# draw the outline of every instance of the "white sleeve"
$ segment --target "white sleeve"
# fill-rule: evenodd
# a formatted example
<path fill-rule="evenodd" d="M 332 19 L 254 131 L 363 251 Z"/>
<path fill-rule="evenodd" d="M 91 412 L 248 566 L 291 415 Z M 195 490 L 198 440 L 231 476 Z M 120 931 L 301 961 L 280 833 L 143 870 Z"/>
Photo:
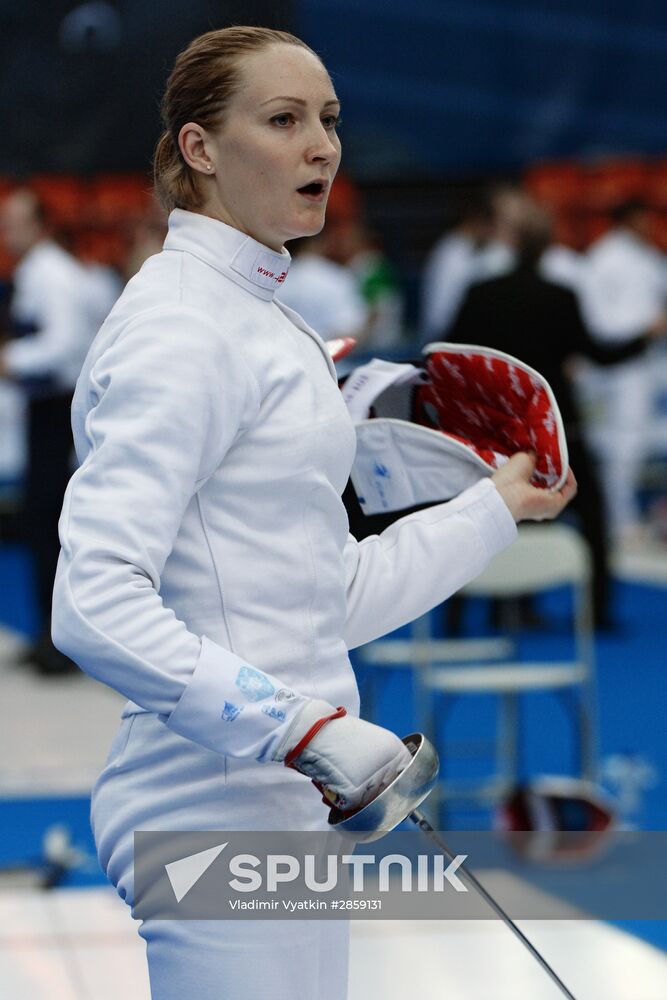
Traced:
<path fill-rule="evenodd" d="M 347 618 L 345 639 L 349 649 L 365 644 L 415 619 L 445 600 L 484 570 L 493 556 L 506 547 L 515 539 L 517 530 L 514 520 L 492 481 L 484 479 L 454 499 L 401 518 L 379 535 L 370 536 L 358 542 L 350 535 L 344 553 L 347 587 Z"/>
<path fill-rule="evenodd" d="M 238 435 L 260 406 L 257 381 L 225 337 L 196 312 L 153 310 L 128 328 L 93 366 L 91 381 L 96 402 L 88 414 L 85 428 L 91 450 L 69 484 L 59 525 L 62 549 L 55 583 L 52 626 L 54 643 L 92 676 L 113 687 L 145 709 L 158 713 L 172 730 L 208 748 L 233 756 L 269 759 L 304 698 L 297 693 L 276 706 L 266 705 L 282 684 L 204 636 L 193 634 L 159 596 L 161 574 L 190 500 L 220 463 Z"/>
<path fill-rule="evenodd" d="M 83 309 L 81 290 L 71 276 L 59 274 L 56 280 L 45 281 L 40 291 L 39 313 L 43 320 L 37 332 L 8 342 L 3 350 L 4 360 L 9 374 L 15 378 L 23 378 L 65 375 L 72 369 L 74 363 L 82 363 L 89 345 L 85 340 L 90 331 Z"/>

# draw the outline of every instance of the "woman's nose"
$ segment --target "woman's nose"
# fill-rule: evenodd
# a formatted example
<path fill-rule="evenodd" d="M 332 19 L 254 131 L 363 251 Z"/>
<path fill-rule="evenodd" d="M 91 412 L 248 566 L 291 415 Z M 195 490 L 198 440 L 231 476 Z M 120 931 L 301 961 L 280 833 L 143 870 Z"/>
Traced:
<path fill-rule="evenodd" d="M 313 162 L 320 161 L 329 162 L 336 159 L 339 154 L 339 149 L 337 144 L 329 131 L 321 125 L 313 137 L 307 149 L 306 155 L 309 162 Z"/>

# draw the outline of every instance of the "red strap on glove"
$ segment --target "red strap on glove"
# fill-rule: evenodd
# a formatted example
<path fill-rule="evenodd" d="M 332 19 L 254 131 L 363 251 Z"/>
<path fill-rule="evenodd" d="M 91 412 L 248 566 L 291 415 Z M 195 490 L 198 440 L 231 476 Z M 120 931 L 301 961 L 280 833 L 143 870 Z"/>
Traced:
<path fill-rule="evenodd" d="M 294 761 L 325 724 L 330 721 L 344 716 L 348 713 L 344 707 L 339 706 L 335 712 L 316 721 L 297 744 L 285 757 L 284 762 L 285 766 L 294 767 Z"/>

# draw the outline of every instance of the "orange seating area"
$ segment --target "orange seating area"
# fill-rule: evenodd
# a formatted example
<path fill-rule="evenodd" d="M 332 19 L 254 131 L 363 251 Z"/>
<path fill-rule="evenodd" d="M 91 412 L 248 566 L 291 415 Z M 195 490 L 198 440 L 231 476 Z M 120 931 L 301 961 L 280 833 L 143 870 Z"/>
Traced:
<path fill-rule="evenodd" d="M 38 193 L 44 205 L 48 220 L 58 236 L 82 259 L 120 268 L 124 266 L 134 227 L 148 215 L 154 215 L 159 211 L 154 200 L 149 177 L 141 174 L 114 174 L 83 178 L 67 175 L 40 175 L 29 178 L 24 182 Z M 7 278 L 11 272 L 11 261 L 0 249 L 0 277 Z M 7 179 L 0 178 L 0 201 L 15 188 L 20 185 Z"/>
<path fill-rule="evenodd" d="M 647 160 L 636 158 L 621 158 L 586 164 L 567 161 L 539 164 L 526 171 L 523 178 L 523 184 L 526 190 L 551 210 L 555 218 L 557 238 L 577 250 L 583 250 L 608 229 L 611 223 L 609 215 L 614 206 L 628 199 L 638 198 L 646 202 L 651 211 L 655 241 L 667 251 L 667 160 Z"/>

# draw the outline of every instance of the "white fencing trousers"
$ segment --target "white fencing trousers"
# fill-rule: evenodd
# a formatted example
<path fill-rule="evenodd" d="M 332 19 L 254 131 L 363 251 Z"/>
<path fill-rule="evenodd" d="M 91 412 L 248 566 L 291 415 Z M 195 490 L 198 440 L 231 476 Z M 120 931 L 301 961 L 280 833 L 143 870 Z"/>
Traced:
<path fill-rule="evenodd" d="M 150 920 L 143 923 L 140 933 L 146 940 L 152 1000 L 299 1000 L 344 1000 L 347 995 L 348 923 L 344 921 L 318 920 L 310 921 L 162 921 Z"/>
<path fill-rule="evenodd" d="M 601 461 L 601 475 L 604 495 L 611 530 L 616 533 L 640 521 L 638 493 L 643 465 L 651 448 L 651 431 L 655 421 L 655 397 L 652 366 L 646 359 L 640 358 L 606 369 L 597 369 L 586 375 L 582 385 L 584 397 L 593 413 L 595 422 L 591 428 L 592 443 Z"/>
<path fill-rule="evenodd" d="M 220 830 L 327 830 L 327 811 L 319 795 L 308 779 L 281 766 L 223 757 L 173 733 L 153 713 L 126 717 L 113 743 L 105 768 L 93 788 L 91 818 L 101 866 L 124 900 L 133 906 L 133 835 L 135 830 L 171 831 Z M 139 934 L 146 940 L 152 1000 L 255 1000 L 265 996 L 275 1000 L 342 1000 L 347 996 L 348 921 L 314 920 L 165 921 L 149 920 L 142 923 Z"/>
<path fill-rule="evenodd" d="M 607 505 L 610 524 L 613 531 L 617 532 L 640 522 L 638 495 L 642 470 L 647 454 L 647 444 L 651 423 L 654 419 L 654 402 L 650 369 L 640 358 L 640 362 L 620 365 L 612 372 L 605 371 L 607 400 L 607 432 L 602 465 L 603 490 Z"/>

